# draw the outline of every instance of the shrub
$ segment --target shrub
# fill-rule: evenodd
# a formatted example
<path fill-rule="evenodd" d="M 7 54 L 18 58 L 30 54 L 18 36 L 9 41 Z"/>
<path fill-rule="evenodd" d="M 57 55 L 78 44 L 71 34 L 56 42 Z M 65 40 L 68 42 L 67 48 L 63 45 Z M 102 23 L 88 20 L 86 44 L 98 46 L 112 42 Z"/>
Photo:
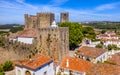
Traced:
<path fill-rule="evenodd" d="M 118 50 L 118 49 L 117 45 L 111 44 L 108 45 L 108 50 L 113 50 L 111 49 L 117 50 Z"/>
<path fill-rule="evenodd" d="M 0 72 L 0 75 L 5 75 L 5 73 L 4 72 Z"/>
<path fill-rule="evenodd" d="M 8 61 L 4 63 L 3 68 L 4 71 L 9 71 L 13 69 L 13 63 L 10 61 Z"/>
<path fill-rule="evenodd" d="M 103 44 L 99 43 L 101 44 L 97 44 L 96 47 L 97 48 L 103 48 Z"/>
<path fill-rule="evenodd" d="M 1 63 L 0 68 L 0 72 L 4 71 L 3 70 L 3 65 Z"/>

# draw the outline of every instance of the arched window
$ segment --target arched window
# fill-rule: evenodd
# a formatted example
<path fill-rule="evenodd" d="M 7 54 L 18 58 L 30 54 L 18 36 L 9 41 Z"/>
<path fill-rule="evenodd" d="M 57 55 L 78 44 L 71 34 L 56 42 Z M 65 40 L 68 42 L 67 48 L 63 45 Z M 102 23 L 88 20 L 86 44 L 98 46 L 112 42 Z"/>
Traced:
<path fill-rule="evenodd" d="M 27 72 L 26 70 L 25 75 L 31 75 L 31 74 L 28 70 Z"/>

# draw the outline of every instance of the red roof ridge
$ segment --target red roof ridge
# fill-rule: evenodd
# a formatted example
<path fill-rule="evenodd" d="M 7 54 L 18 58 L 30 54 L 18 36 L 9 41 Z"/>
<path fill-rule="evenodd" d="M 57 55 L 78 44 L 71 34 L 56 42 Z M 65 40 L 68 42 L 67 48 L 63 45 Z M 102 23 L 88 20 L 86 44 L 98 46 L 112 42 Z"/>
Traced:
<path fill-rule="evenodd" d="M 84 60 L 79 58 L 69 57 L 71 56 L 65 56 L 63 60 L 62 61 L 61 65 L 59 66 L 62 68 L 71 70 L 75 71 L 84 72 L 90 69 L 91 67 L 91 66 L 90 62 Z M 70 60 L 68 61 L 69 65 L 70 66 L 66 66 L 67 64 L 67 62 L 65 61 Z"/>
<path fill-rule="evenodd" d="M 52 59 L 48 56 L 37 54 L 35 56 L 30 59 L 26 60 L 27 61 L 21 60 L 22 61 L 18 61 L 14 64 L 21 66 L 25 66 L 30 68 L 34 70 L 35 69 L 47 63 L 52 61 Z"/>

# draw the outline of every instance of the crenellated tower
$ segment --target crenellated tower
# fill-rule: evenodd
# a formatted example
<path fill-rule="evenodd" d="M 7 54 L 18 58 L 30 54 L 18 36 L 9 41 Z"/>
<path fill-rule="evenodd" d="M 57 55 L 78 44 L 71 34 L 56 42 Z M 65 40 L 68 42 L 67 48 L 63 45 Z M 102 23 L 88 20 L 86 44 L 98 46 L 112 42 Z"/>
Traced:
<path fill-rule="evenodd" d="M 68 22 L 69 20 L 69 13 L 68 12 L 64 12 L 60 14 L 60 22 Z"/>

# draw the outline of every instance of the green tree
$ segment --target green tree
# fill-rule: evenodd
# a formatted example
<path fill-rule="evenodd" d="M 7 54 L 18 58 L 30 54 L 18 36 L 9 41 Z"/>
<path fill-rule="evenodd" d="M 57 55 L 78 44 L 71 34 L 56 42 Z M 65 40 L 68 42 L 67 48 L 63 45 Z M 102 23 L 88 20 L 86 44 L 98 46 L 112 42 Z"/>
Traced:
<path fill-rule="evenodd" d="M 107 30 L 102 30 L 101 32 L 103 35 L 106 31 Z"/>
<path fill-rule="evenodd" d="M 5 75 L 5 73 L 4 72 L 0 72 L 0 75 Z"/>
<path fill-rule="evenodd" d="M 10 32 L 15 33 L 18 31 L 22 31 L 23 29 L 23 27 L 21 26 L 19 27 L 14 27 L 10 29 Z"/>
<path fill-rule="evenodd" d="M 82 29 L 82 25 L 78 23 L 69 22 L 65 22 L 63 23 L 59 23 L 59 26 L 62 27 L 69 27 L 69 42 L 70 48 L 74 47 L 81 43 L 83 38 Z"/>
<path fill-rule="evenodd" d="M 117 45 L 111 44 L 108 45 L 108 50 L 113 50 L 111 49 L 115 50 L 119 50 L 118 49 Z"/>
<path fill-rule="evenodd" d="M 92 40 L 94 40 L 96 36 L 94 29 L 91 27 L 83 27 L 82 34 L 83 32 L 84 37 L 88 38 Z"/>
<path fill-rule="evenodd" d="M 103 48 L 103 44 L 100 43 L 96 45 L 96 48 Z"/>
<path fill-rule="evenodd" d="M 8 61 L 4 63 L 3 68 L 4 71 L 9 71 L 13 69 L 13 63 L 10 61 Z"/>

